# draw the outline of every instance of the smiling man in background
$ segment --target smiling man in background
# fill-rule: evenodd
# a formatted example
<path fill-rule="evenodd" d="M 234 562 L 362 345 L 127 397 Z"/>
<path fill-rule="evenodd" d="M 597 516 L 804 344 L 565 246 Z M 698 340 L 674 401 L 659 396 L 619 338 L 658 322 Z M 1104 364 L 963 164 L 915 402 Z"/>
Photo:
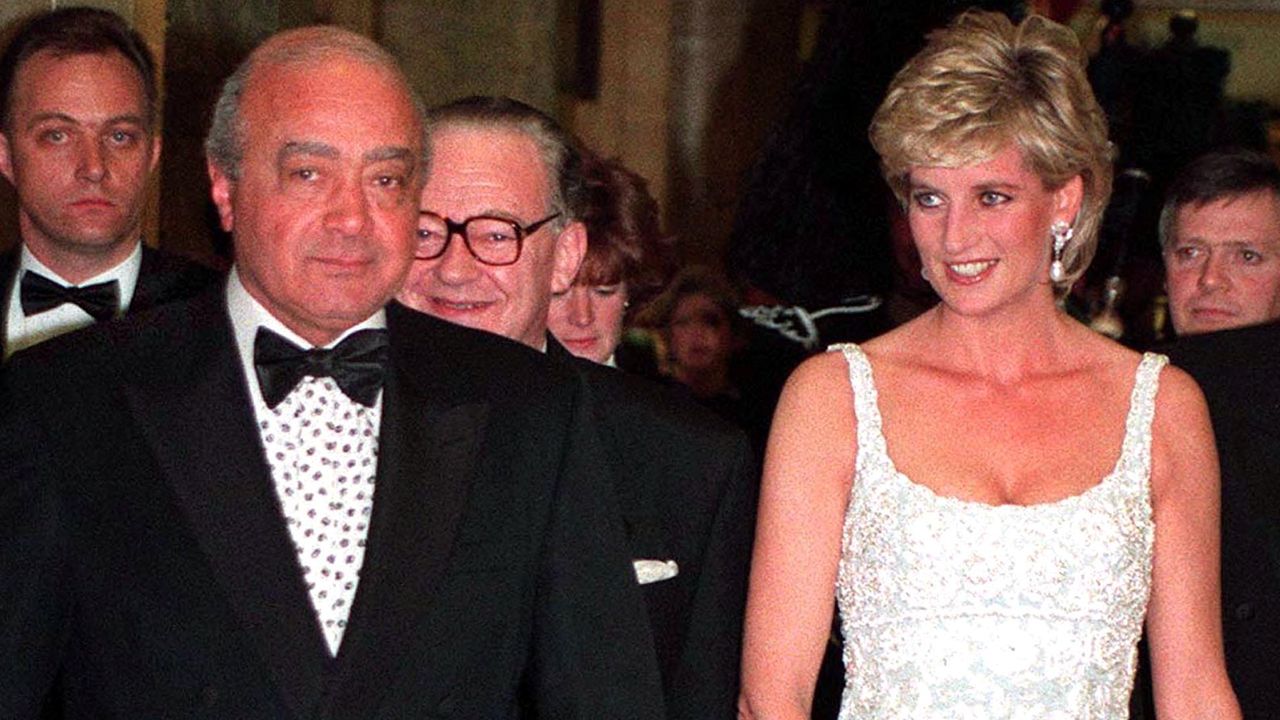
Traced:
<path fill-rule="evenodd" d="M 584 378 L 591 415 L 607 455 L 595 471 L 599 495 L 617 500 L 635 572 L 648 612 L 652 643 L 631 648 L 657 657 L 669 719 L 686 720 L 734 717 L 748 564 L 753 536 L 757 475 L 745 436 L 691 401 L 639 377 L 573 356 L 547 333 L 551 294 L 569 289 L 589 241 L 581 218 L 585 201 L 576 142 L 549 116 L 520 102 L 500 97 L 467 97 L 429 111 L 427 124 L 430 164 L 422 196 L 417 259 L 399 296 L 402 303 L 453 323 L 493 333 L 546 353 L 553 368 L 568 368 Z"/>

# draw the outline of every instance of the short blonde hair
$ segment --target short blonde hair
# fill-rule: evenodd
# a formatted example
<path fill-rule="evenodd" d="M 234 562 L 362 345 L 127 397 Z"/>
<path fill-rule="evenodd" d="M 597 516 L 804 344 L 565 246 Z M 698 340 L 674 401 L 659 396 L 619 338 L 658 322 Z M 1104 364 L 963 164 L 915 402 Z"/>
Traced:
<path fill-rule="evenodd" d="M 1066 276 L 1056 289 L 1062 293 L 1085 271 L 1097 248 L 1099 226 L 1111 192 L 1112 158 L 1105 117 L 1092 92 L 1084 70 L 1085 54 L 1072 30 L 1033 14 L 1016 26 L 1000 13 L 968 10 L 946 27 L 929 35 L 927 45 L 897 73 L 873 119 L 868 135 L 881 160 L 882 173 L 901 203 L 906 204 L 911 166 L 959 167 L 986 161 L 1012 141 L 1020 148 L 1025 161 L 1047 189 L 1056 189 L 1079 174 L 1083 182 L 1083 203 L 1074 224 L 1074 237 L 1063 253 Z"/>

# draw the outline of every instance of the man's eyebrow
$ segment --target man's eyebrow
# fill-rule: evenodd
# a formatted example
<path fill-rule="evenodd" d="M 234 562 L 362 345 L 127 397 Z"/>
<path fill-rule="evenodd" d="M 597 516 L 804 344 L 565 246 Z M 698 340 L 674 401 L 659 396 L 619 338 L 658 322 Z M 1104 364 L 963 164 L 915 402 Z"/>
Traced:
<path fill-rule="evenodd" d="M 31 117 L 27 124 L 28 129 L 40 123 L 52 120 L 56 120 L 75 124 L 79 124 L 76 119 L 63 113 L 55 112 L 36 113 Z"/>
<path fill-rule="evenodd" d="M 107 120 L 107 124 L 134 124 L 145 127 L 149 124 L 148 120 L 143 116 L 132 114 L 125 114 L 111 117 Z"/>
<path fill-rule="evenodd" d="M 83 123 L 76 118 L 61 112 L 52 111 L 34 114 L 27 123 L 28 129 L 41 123 L 53 120 L 78 125 Z M 106 120 L 105 125 L 112 125 L 126 123 L 146 127 L 148 123 L 145 117 L 133 114 L 124 114 L 111 117 Z"/>
<path fill-rule="evenodd" d="M 414 155 L 408 147 L 398 146 L 384 146 L 366 152 L 363 156 L 364 162 L 377 162 L 391 160 L 413 159 Z"/>
<path fill-rule="evenodd" d="M 278 154 L 278 158 L 281 162 L 287 158 L 302 155 L 316 156 L 334 160 L 340 159 L 342 154 L 338 148 L 330 144 L 318 141 L 288 141 L 281 149 Z M 363 154 L 362 159 L 366 162 L 376 162 L 390 160 L 411 159 L 414 155 L 408 147 L 396 146 L 386 146 L 369 150 Z"/>
<path fill-rule="evenodd" d="M 338 159 L 341 155 L 336 147 L 325 143 L 314 141 L 288 141 L 280 150 L 277 156 L 279 162 L 291 157 L 302 155 L 311 155 L 323 157 L 329 159 Z"/>

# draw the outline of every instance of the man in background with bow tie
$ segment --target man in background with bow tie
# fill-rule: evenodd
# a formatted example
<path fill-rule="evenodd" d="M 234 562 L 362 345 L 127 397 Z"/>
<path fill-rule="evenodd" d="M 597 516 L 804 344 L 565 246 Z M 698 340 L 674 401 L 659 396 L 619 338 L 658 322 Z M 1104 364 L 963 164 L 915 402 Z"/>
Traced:
<path fill-rule="evenodd" d="M 615 489 L 637 580 L 645 600 L 670 720 L 714 720 L 735 718 L 743 611 L 754 524 L 757 475 L 745 435 L 689 400 L 645 379 L 574 357 L 548 333 L 547 317 L 552 294 L 570 288 L 589 239 L 582 221 L 585 201 L 575 142 L 548 115 L 517 101 L 499 97 L 468 97 L 428 112 L 429 173 L 423 192 L 418 258 L 399 297 L 405 304 L 455 323 L 506 337 L 545 353 L 554 365 L 579 373 L 587 384 L 591 414 L 607 451 L 596 471 L 601 492 Z"/>
<path fill-rule="evenodd" d="M 58 675 L 65 717 L 291 719 L 514 718 L 523 706 L 540 718 L 651 718 L 662 716 L 658 674 L 619 522 L 595 476 L 597 449 L 583 415 L 579 380 L 526 348 L 386 303 L 401 284 L 413 256 L 423 167 L 422 109 L 389 54 L 367 39 L 334 27 L 281 32 L 256 49 L 223 86 L 206 145 L 213 200 L 237 254 L 225 289 L 43 344 L 13 358 L 0 404 L 0 718 L 30 718 Z"/>
<path fill-rule="evenodd" d="M 141 245 L 140 226 L 148 181 L 158 164 L 161 138 L 154 133 L 156 84 L 153 59 L 143 40 L 122 18 L 108 11 L 84 7 L 59 10 L 35 16 L 19 29 L 0 60 L 0 171 L 17 191 L 20 243 L 0 259 L 0 342 L 5 356 L 55 336 L 99 321 L 192 295 L 217 280 L 214 271 Z"/>

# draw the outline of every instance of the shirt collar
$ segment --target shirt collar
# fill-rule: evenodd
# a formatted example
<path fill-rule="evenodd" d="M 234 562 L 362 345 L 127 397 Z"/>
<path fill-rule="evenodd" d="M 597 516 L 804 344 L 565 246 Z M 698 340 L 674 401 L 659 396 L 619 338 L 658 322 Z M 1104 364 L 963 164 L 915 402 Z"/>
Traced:
<path fill-rule="evenodd" d="M 61 285 L 80 287 L 116 280 L 118 287 L 121 312 L 128 310 L 135 291 L 142 260 L 142 243 L 138 242 L 130 255 L 117 265 L 97 275 L 84 280 L 79 283 L 71 283 L 57 272 L 40 261 L 30 250 L 25 243 L 21 245 L 21 249 L 18 273 L 15 277 L 20 279 L 24 271 L 34 272 Z"/>
<path fill-rule="evenodd" d="M 251 392 L 258 403 L 263 402 L 257 381 L 253 357 L 254 341 L 259 327 L 267 328 L 299 347 L 310 348 L 314 346 L 291 330 L 275 317 L 251 295 L 240 280 L 237 268 L 233 266 L 227 282 L 227 305 L 239 355 Z M 375 313 L 365 320 L 349 328 L 324 347 L 332 347 L 353 333 L 365 329 L 380 329 L 386 327 L 385 309 L 379 308 Z"/>

